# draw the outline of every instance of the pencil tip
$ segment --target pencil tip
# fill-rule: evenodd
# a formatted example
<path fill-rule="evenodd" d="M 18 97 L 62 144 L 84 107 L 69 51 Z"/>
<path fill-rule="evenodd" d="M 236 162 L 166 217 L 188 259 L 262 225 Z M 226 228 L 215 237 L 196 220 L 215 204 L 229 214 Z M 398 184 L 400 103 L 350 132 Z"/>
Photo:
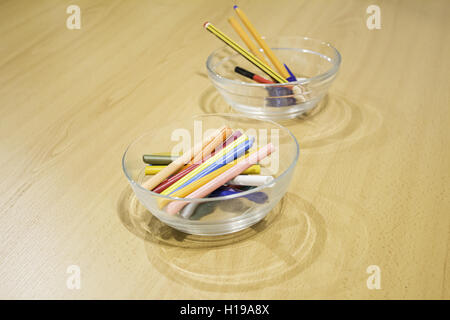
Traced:
<path fill-rule="evenodd" d="M 238 8 L 238 6 L 236 5 L 234 5 L 233 8 L 234 9 Z"/>

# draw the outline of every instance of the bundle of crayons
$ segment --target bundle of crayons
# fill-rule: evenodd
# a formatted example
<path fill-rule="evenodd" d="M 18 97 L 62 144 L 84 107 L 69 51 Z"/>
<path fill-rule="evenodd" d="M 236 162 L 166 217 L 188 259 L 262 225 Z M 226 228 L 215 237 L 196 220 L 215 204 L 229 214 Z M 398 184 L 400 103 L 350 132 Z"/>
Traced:
<path fill-rule="evenodd" d="M 232 16 L 228 20 L 230 24 L 245 44 L 249 48 L 250 52 L 246 50 L 217 28 L 207 21 L 204 25 L 204 28 L 209 31 L 242 56 L 270 77 L 272 80 L 267 79 L 253 73 L 238 66 L 234 69 L 236 73 L 260 83 L 266 84 L 281 83 L 285 83 L 297 81 L 297 79 L 286 64 L 281 63 L 263 38 L 255 28 L 246 15 L 236 4 L 233 8 L 242 22 L 261 48 L 261 51 L 246 33 L 237 21 Z M 304 92 L 299 85 L 291 85 L 289 86 L 276 86 L 267 88 L 271 97 L 280 97 L 294 95 L 300 95 Z M 270 99 L 269 102 L 272 106 L 286 106 L 296 104 L 296 99 L 292 97 L 285 99 Z M 262 53 L 265 53 L 267 57 L 279 73 L 273 70 Z"/>
<path fill-rule="evenodd" d="M 208 196 L 217 197 L 238 193 L 243 191 L 240 187 L 246 188 L 264 185 L 273 181 L 273 177 L 260 175 L 260 167 L 259 162 L 274 151 L 274 147 L 271 143 L 257 150 L 251 150 L 255 139 L 239 131 L 233 131 L 230 127 L 224 126 L 180 156 L 176 157 L 164 155 L 143 155 L 143 159 L 146 164 L 150 164 L 145 169 L 146 174 L 153 176 L 143 183 L 143 187 L 157 193 L 178 198 L 203 198 Z M 166 212 L 173 215 L 183 210 L 182 216 L 186 218 L 192 214 L 196 207 L 194 203 L 184 208 L 190 202 L 184 201 L 171 201 L 167 199 L 159 198 L 158 202 L 159 208 L 165 208 Z M 249 200 L 259 203 L 266 201 L 268 197 L 261 192 L 247 196 Z"/>

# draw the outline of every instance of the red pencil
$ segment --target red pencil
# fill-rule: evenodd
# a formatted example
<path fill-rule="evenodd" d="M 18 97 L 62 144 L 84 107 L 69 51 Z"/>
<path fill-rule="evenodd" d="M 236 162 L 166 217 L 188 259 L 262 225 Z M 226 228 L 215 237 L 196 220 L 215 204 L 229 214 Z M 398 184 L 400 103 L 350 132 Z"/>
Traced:
<path fill-rule="evenodd" d="M 264 78 L 245 69 L 236 66 L 234 70 L 235 72 L 253 80 L 260 83 L 272 84 L 276 82 Z"/>
<path fill-rule="evenodd" d="M 157 193 L 160 193 L 177 181 L 186 175 L 200 165 L 200 163 L 196 163 L 198 164 L 192 164 L 190 165 L 173 176 L 164 181 L 157 186 L 153 191 Z"/>

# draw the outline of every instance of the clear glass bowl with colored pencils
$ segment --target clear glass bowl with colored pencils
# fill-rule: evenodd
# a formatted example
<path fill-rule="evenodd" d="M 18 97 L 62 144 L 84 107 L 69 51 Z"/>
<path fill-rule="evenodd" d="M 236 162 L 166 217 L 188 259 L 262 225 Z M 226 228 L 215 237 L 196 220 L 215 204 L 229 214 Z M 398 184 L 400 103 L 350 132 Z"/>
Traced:
<path fill-rule="evenodd" d="M 200 235 L 221 235 L 236 232 L 251 226 L 263 219 L 277 204 L 285 194 L 291 180 L 299 155 L 299 147 L 295 137 L 288 129 L 270 120 L 262 120 L 235 114 L 209 114 L 200 115 L 164 126 L 144 134 L 131 143 L 124 153 L 122 163 L 124 172 L 139 202 L 155 217 L 165 224 L 185 233 Z M 171 172 L 158 177 L 162 170 Z M 166 157 L 167 162 L 160 162 Z M 153 159 L 155 164 L 148 164 Z M 177 179 L 177 174 L 183 177 Z"/>
<path fill-rule="evenodd" d="M 280 61 L 288 66 L 297 80 L 286 84 L 272 83 L 262 83 L 250 78 L 252 73 L 269 81 L 274 81 L 240 55 L 228 47 L 223 47 L 212 52 L 206 62 L 209 78 L 228 104 L 235 110 L 254 117 L 276 120 L 281 119 L 292 119 L 314 108 L 327 93 L 338 72 L 341 61 L 341 56 L 337 49 L 330 44 L 322 41 L 304 37 L 287 37 L 267 38 L 266 41 Z M 250 72 L 245 76 L 237 72 L 236 66 Z"/>

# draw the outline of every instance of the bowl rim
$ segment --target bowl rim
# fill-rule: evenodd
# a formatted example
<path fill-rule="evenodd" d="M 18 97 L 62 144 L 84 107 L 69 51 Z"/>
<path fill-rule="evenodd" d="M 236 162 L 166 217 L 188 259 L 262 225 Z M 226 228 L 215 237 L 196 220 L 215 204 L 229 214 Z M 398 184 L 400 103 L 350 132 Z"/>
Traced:
<path fill-rule="evenodd" d="M 129 149 L 143 137 L 150 133 L 152 131 L 147 131 L 136 138 L 128 145 L 122 157 L 122 169 L 127 179 L 131 185 L 135 186 L 149 195 L 158 198 L 174 201 L 181 201 L 191 203 L 199 203 L 226 200 L 238 198 L 255 193 L 270 186 L 270 185 L 275 184 L 285 175 L 293 169 L 297 163 L 300 153 L 299 145 L 297 140 L 290 130 L 274 121 L 266 119 L 261 119 L 245 115 L 228 113 L 210 113 L 206 114 L 196 114 L 192 115 L 191 119 L 202 117 L 210 117 L 214 116 L 219 117 L 224 117 L 245 118 L 257 121 L 268 122 L 278 127 L 283 130 L 293 139 L 295 146 L 295 154 L 294 158 L 287 168 L 278 176 L 271 181 L 255 188 L 232 195 L 218 197 L 192 198 L 186 198 L 172 197 L 160 194 L 147 189 L 141 186 L 141 184 L 131 178 L 125 165 L 125 160 Z"/>
<path fill-rule="evenodd" d="M 335 59 L 328 57 L 331 59 L 332 67 L 325 72 L 315 76 L 308 78 L 302 79 L 295 81 L 284 83 L 278 83 L 270 84 L 258 83 L 244 82 L 240 80 L 235 80 L 224 77 L 212 70 L 211 66 L 213 57 L 216 53 L 230 47 L 224 46 L 214 50 L 208 57 L 206 61 L 206 67 L 210 75 L 217 80 L 230 83 L 230 84 L 246 86 L 251 87 L 259 87 L 264 88 L 277 86 L 284 85 L 297 85 L 306 84 L 311 82 L 320 81 L 329 78 L 336 74 L 339 69 L 342 59 L 340 52 L 330 43 L 325 41 L 309 37 L 303 36 L 280 36 L 272 38 L 294 38 L 306 40 L 315 42 L 328 47 L 332 49 L 336 57 Z M 271 47 L 271 49 L 297 49 L 295 48 L 291 48 Z M 263 36 L 263 38 L 267 38 Z M 268 37 L 269 39 L 272 37 Z"/>

